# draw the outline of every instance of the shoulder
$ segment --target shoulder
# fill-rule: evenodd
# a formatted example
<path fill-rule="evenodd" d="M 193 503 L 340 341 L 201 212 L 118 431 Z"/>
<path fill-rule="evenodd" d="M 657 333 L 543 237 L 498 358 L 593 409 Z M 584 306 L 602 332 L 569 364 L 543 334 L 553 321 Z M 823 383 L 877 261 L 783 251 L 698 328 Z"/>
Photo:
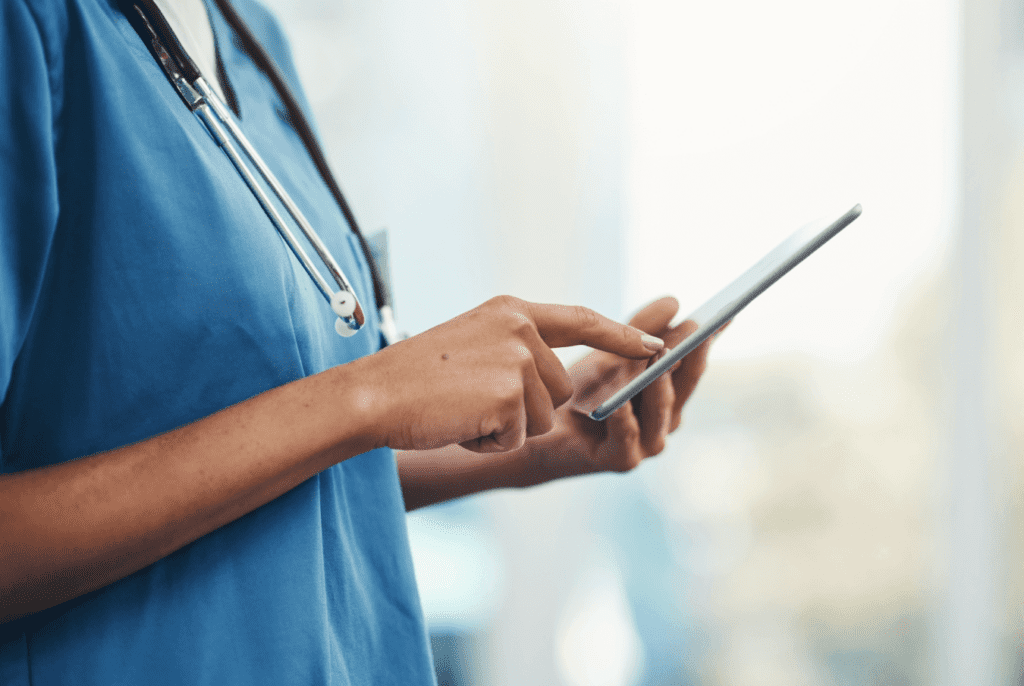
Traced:
<path fill-rule="evenodd" d="M 0 109 L 0 127 L 13 134 L 29 124 L 28 118 L 33 117 L 49 121 L 59 100 L 57 96 L 63 80 L 66 47 L 69 43 L 70 6 L 66 2 L 39 0 L 0 0 Z"/>
<path fill-rule="evenodd" d="M 25 88 L 27 81 L 47 79 L 58 108 L 65 76 L 79 67 L 90 52 L 108 44 L 117 36 L 118 22 L 127 24 L 117 6 L 117 0 L 0 0 L 0 70 L 4 71 L 0 78 L 14 79 L 13 87 Z"/>
<path fill-rule="evenodd" d="M 42 0 L 0 0 L 0 52 L 7 52 L 6 59 L 18 63 L 36 58 L 29 46 L 37 45 L 41 47 L 47 60 L 53 62 L 58 61 L 59 54 L 67 36 L 69 11 L 68 3 Z"/>
<path fill-rule="evenodd" d="M 69 4 L 74 0 L 68 0 L 57 2 L 45 0 L 0 0 L 0 18 L 6 23 L 21 16 L 29 17 L 38 28 L 46 28 L 66 24 L 66 20 L 69 13 Z"/>

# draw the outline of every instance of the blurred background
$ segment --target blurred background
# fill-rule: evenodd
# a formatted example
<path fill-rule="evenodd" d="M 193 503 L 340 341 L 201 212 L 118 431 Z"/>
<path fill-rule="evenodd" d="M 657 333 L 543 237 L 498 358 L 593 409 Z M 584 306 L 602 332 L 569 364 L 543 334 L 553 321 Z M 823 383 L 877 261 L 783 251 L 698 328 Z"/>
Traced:
<path fill-rule="evenodd" d="M 1024 684 L 1024 444 L 1024 270 L 1024 67 L 1024 0 L 867 0 L 857 3 L 811 1 L 497 0 L 269 0 L 288 33 L 334 169 L 366 231 L 389 228 L 399 324 L 410 333 L 421 331 L 502 292 L 540 301 L 584 304 L 621 319 L 666 292 L 691 310 L 797 227 L 862 202 L 864 216 L 752 305 L 715 344 L 707 374 L 664 454 L 626 475 L 605 475 L 471 498 L 409 515 L 412 542 L 440 683 L 574 686 Z"/>

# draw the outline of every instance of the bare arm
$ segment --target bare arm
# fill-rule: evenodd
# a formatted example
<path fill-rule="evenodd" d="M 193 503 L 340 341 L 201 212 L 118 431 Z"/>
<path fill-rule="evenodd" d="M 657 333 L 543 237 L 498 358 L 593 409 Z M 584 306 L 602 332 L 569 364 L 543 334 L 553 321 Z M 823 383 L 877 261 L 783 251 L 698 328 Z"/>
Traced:
<path fill-rule="evenodd" d="M 330 465 L 373 448 L 434 449 L 457 442 L 478 453 L 522 448 L 528 436 L 544 433 L 552 426 L 554 410 L 571 396 L 571 382 L 549 346 L 586 343 L 638 359 L 649 357 L 662 341 L 643 340 L 641 333 L 582 309 L 531 304 L 512 298 L 497 298 L 434 329 L 375 354 L 271 390 L 194 423 L 132 445 L 49 467 L 0 476 L 0 622 L 41 610 L 113 582 L 148 565 L 217 528 L 270 501 Z"/>
<path fill-rule="evenodd" d="M 372 448 L 369 415 L 356 394 L 346 392 L 356 381 L 348 364 L 269 391 L 196 422 L 136 444 L 49 467 L 0 476 L 0 622 L 43 609 L 98 588 L 134 572 L 277 497 L 333 463 Z"/>
<path fill-rule="evenodd" d="M 531 458 L 530 442 L 522 447 L 509 452 L 486 454 L 473 453 L 457 445 L 426 451 L 400 451 L 396 455 L 404 501 L 407 511 L 485 491 L 503 488 L 522 488 L 546 482 L 552 478 L 545 476 Z"/>

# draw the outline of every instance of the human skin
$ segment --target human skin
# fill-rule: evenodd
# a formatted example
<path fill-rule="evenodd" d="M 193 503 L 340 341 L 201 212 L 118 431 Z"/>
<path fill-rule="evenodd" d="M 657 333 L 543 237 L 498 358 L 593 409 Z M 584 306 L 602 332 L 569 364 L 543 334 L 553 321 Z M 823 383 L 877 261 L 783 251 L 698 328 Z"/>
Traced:
<path fill-rule="evenodd" d="M 38 469 L 0 475 L 0 623 L 48 608 L 123 578 L 266 503 L 335 463 L 384 445 L 404 450 L 434 450 L 458 443 L 465 454 L 522 453 L 528 438 L 545 434 L 558 424 L 554 408 L 564 405 L 574 391 L 572 380 L 550 348 L 584 344 L 627 359 L 646 360 L 663 347 L 663 342 L 583 308 L 535 304 L 501 296 L 431 330 L 371 355 L 268 391 L 185 426 L 121 448 Z"/>
<path fill-rule="evenodd" d="M 710 338 L 644 391 L 601 423 L 588 417 L 588 397 L 604 398 L 646 364 L 595 350 L 568 370 L 575 391 L 572 399 L 555 411 L 552 431 L 528 439 L 521 448 L 497 454 L 478 454 L 454 444 L 430 451 L 400 452 L 396 456 L 407 511 L 495 488 L 526 487 L 561 478 L 605 471 L 629 471 L 664 449 L 667 436 L 681 426 L 683 409 L 705 369 Z M 632 326 L 663 338 L 671 348 L 697 328 L 691 320 L 674 327 L 669 325 L 679 309 L 675 298 L 663 298 L 648 305 L 629 322 Z"/>

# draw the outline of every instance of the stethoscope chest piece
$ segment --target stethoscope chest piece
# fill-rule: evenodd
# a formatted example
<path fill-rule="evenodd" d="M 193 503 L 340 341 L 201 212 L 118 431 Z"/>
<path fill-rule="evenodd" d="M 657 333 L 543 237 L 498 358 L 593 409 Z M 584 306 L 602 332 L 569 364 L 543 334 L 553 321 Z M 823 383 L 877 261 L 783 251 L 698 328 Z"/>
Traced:
<path fill-rule="evenodd" d="M 134 26 L 189 109 L 197 115 L 220 147 L 224 150 L 265 213 L 337 316 L 334 328 L 340 336 L 349 337 L 358 332 L 365 322 L 365 315 L 352 286 L 335 259 L 317 233 L 241 130 L 219 95 L 204 80 L 195 64 L 185 52 L 166 19 L 152 0 L 121 0 Z M 257 179 L 258 173 L 317 254 L 337 286 L 337 290 L 324 278 Z M 358 232 L 343 200 L 338 200 L 354 232 Z M 256 168 L 254 173 L 245 158 Z M 282 99 L 291 95 L 281 92 Z"/>
<path fill-rule="evenodd" d="M 338 315 L 334 327 L 336 332 L 343 337 L 349 337 L 357 333 L 360 327 L 353 327 L 348 323 L 354 320 L 353 316 L 358 306 L 358 302 L 352 292 L 340 290 L 331 295 L 330 303 L 332 310 Z"/>

